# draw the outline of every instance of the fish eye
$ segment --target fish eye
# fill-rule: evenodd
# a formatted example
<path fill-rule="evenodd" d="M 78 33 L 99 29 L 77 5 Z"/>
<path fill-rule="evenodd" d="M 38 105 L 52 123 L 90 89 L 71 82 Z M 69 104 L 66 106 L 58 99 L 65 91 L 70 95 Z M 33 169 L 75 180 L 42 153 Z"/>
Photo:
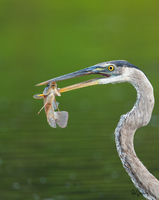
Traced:
<path fill-rule="evenodd" d="M 109 65 L 108 68 L 109 71 L 113 71 L 114 70 L 114 66 L 113 65 Z"/>

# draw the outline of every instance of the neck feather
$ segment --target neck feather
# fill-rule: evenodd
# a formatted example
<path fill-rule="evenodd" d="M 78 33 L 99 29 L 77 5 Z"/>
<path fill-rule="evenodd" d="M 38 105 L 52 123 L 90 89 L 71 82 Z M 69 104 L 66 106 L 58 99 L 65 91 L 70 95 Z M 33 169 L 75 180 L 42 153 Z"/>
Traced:
<path fill-rule="evenodd" d="M 129 175 L 136 188 L 138 188 L 145 198 L 153 200 L 159 199 L 159 182 L 146 168 L 141 162 L 138 158 L 135 152 L 133 143 L 135 131 L 140 127 L 148 124 L 150 120 L 154 104 L 154 99 L 153 90 L 152 86 L 147 78 L 141 70 L 137 70 L 139 74 L 140 78 L 135 79 L 132 73 L 132 75 L 130 83 L 134 86 L 137 91 L 137 99 L 135 104 L 131 111 L 124 115 L 122 115 L 115 131 L 115 137 L 117 149 L 120 158 L 122 162 L 123 166 Z"/>

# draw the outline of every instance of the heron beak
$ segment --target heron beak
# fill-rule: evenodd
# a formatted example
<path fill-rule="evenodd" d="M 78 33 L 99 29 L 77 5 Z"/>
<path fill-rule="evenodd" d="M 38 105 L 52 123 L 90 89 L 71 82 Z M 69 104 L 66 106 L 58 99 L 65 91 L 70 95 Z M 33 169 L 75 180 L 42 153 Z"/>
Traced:
<path fill-rule="evenodd" d="M 93 85 L 97 85 L 99 83 L 99 79 L 102 79 L 100 78 L 95 78 L 97 79 L 93 79 L 83 82 L 79 83 L 65 87 L 64 87 L 60 89 L 60 93 L 61 93 L 69 91 L 76 89 L 77 89 L 89 86 Z"/>
<path fill-rule="evenodd" d="M 102 67 L 98 65 L 94 65 L 96 66 L 92 66 L 78 71 L 61 76 L 45 81 L 36 85 L 36 86 L 40 86 L 46 84 L 52 84 L 50 83 L 64 80 L 73 78 L 87 75 L 94 74 L 100 74 L 105 76 L 107 77 L 111 76 L 109 74 L 105 73 L 103 67 Z M 76 84 L 66 87 L 60 89 L 60 93 L 61 93 L 72 90 L 85 87 L 93 85 L 96 85 L 100 82 L 98 81 L 102 78 L 95 78 L 97 79 L 92 79 L 87 81 Z"/>

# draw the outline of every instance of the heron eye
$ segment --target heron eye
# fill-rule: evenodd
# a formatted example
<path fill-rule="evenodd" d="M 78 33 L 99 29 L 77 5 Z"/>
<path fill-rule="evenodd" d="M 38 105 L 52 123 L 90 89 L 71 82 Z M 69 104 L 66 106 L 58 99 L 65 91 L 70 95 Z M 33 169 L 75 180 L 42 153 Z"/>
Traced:
<path fill-rule="evenodd" d="M 114 70 L 114 66 L 113 65 L 109 65 L 108 68 L 109 71 L 113 71 Z"/>

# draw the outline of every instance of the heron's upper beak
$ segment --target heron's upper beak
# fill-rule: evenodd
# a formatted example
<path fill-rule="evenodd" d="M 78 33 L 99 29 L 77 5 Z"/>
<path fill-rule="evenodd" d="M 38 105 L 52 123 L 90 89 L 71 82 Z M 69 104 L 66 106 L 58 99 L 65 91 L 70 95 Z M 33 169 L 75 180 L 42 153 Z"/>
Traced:
<path fill-rule="evenodd" d="M 93 66 L 77 71 L 61 76 L 45 81 L 36 85 L 37 86 L 38 86 L 46 84 L 52 84 L 50 83 L 64 80 L 73 78 L 86 75 L 95 74 L 100 74 L 106 76 L 104 77 L 108 77 L 111 75 L 108 73 L 106 73 L 104 68 L 100 66 L 96 65 L 94 66 Z M 98 84 L 100 79 L 103 79 L 101 78 L 102 77 L 93 79 L 83 82 L 66 87 L 60 89 L 60 93 L 61 93 L 72 90 L 84 87 L 93 85 L 97 85 Z"/>

